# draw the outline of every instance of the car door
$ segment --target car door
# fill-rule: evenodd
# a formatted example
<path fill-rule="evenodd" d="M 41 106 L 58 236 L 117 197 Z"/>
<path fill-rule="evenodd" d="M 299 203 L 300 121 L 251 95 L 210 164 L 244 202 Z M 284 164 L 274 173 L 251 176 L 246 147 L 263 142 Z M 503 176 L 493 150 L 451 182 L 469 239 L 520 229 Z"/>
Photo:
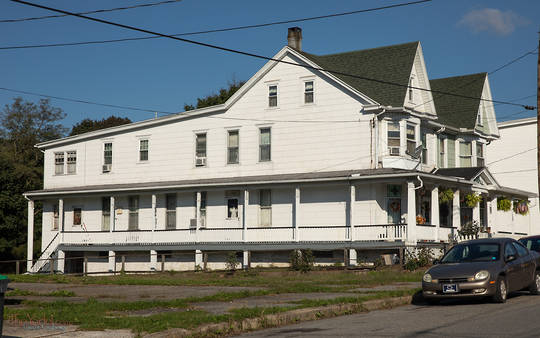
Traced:
<path fill-rule="evenodd" d="M 536 269 L 536 265 L 534 260 L 530 253 L 521 243 L 515 241 L 512 243 L 516 250 L 519 256 L 520 272 L 522 284 L 523 288 L 528 286 L 532 283 L 534 276 L 534 272 Z"/>
<path fill-rule="evenodd" d="M 507 279 L 508 287 L 508 291 L 513 291 L 521 289 L 522 281 L 520 281 L 521 275 L 521 269 L 518 256 L 517 251 L 511 242 L 506 242 L 504 250 L 504 260 L 506 265 L 505 268 Z"/>

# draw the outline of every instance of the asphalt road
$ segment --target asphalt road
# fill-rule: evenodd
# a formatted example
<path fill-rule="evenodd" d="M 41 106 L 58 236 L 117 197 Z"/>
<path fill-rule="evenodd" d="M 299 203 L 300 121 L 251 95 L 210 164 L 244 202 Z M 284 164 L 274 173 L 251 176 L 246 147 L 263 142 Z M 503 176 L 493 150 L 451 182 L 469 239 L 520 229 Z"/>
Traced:
<path fill-rule="evenodd" d="M 241 337 L 396 337 L 528 337 L 540 337 L 540 296 L 532 296 L 525 292 L 511 295 L 506 304 L 493 304 L 488 302 L 470 301 L 457 301 L 445 302 L 435 306 L 429 306 L 424 304 L 404 306 L 389 310 L 383 310 L 302 323 L 278 328 L 252 332 Z"/>

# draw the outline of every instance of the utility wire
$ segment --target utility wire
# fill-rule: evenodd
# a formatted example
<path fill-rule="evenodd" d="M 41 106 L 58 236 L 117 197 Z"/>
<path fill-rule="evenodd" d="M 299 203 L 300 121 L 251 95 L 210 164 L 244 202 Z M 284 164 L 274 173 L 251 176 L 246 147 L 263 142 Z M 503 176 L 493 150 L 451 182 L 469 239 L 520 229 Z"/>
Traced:
<path fill-rule="evenodd" d="M 313 70 L 330 73 L 338 75 L 347 76 L 364 80 L 389 85 L 414 89 L 458 97 L 478 100 L 511 105 L 523 107 L 528 110 L 534 110 L 534 107 L 514 103 L 495 100 L 491 100 L 464 95 L 439 91 L 430 90 L 425 88 L 411 86 L 383 80 L 375 79 L 357 75 L 305 65 L 298 64 L 293 62 L 277 59 L 253 53 L 215 45 L 173 36 L 136 27 L 96 18 L 91 17 L 59 9 L 49 7 L 20 0 L 11 0 L 11 1 L 34 7 L 45 9 L 56 12 L 70 15 L 97 22 L 122 28 L 163 37 L 188 43 L 219 50 L 241 55 L 249 56 L 260 59 L 282 63 Z"/>
<path fill-rule="evenodd" d="M 301 22 L 317 20 L 362 13 L 388 9 L 422 3 L 431 1 L 433 0 L 422 0 L 412 2 L 402 3 L 379 7 L 346 12 L 305 18 L 270 22 L 259 24 L 222 28 L 200 31 L 171 34 L 173 37 L 206 34 L 210 33 L 223 32 L 265 27 L 269 26 Z M 148 37 L 139 37 L 103 40 L 80 42 L 31 45 L 15 46 L 0 47 L 0 50 L 9 50 L 16 49 L 37 48 L 71 46 L 79 45 L 100 44 L 121 42 L 143 40 L 163 38 L 161 36 L 152 36 Z M 66 16 L 67 14 L 61 15 Z"/>
<path fill-rule="evenodd" d="M 521 152 L 513 154 L 509 156 L 496 160 L 486 164 L 488 165 L 488 166 L 495 163 L 512 158 L 519 155 L 532 151 L 537 149 L 537 147 L 532 147 L 534 148 L 531 148 Z"/>
<path fill-rule="evenodd" d="M 88 14 L 103 13 L 124 10 L 139 8 L 156 6 L 178 2 L 183 0 L 168 0 L 162 1 L 152 3 L 133 5 L 131 6 L 119 7 L 108 9 L 102 9 L 84 12 L 76 13 L 79 14 Z M 27 21 L 32 21 L 46 19 L 64 17 L 69 16 L 69 14 L 60 14 L 56 15 L 50 15 L 46 16 L 34 17 L 15 19 L 0 19 L 0 23 L 11 23 Z"/>

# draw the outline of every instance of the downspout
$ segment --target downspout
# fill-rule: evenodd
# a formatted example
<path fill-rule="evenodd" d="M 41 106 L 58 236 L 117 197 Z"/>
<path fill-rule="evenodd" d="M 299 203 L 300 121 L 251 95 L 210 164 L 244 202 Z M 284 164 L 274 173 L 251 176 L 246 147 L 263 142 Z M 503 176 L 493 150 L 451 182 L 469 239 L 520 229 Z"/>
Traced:
<path fill-rule="evenodd" d="M 374 169 L 378 168 L 379 158 L 378 150 L 379 138 L 379 122 L 378 117 L 387 111 L 386 110 L 385 108 L 381 108 L 382 110 L 381 112 L 377 114 L 373 117 L 372 122 L 373 127 L 375 130 L 375 137 L 374 141 L 372 138 L 372 140 L 374 151 L 374 156 L 372 156 L 372 162 L 374 158 L 374 161 L 376 163 L 372 163 L 372 168 Z"/>
<path fill-rule="evenodd" d="M 424 182 L 422 180 L 418 174 L 417 179 L 418 180 L 420 181 L 420 186 L 416 187 L 414 187 L 414 191 L 415 190 L 421 189 L 424 185 Z"/>

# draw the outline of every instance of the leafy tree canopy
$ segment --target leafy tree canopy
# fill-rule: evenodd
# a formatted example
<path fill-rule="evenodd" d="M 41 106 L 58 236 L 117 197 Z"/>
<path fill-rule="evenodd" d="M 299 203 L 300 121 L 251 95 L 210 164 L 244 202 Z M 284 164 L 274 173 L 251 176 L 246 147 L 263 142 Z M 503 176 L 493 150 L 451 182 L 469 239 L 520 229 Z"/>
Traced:
<path fill-rule="evenodd" d="M 96 130 L 117 126 L 125 124 L 132 123 L 132 121 L 128 118 L 124 118 L 115 116 L 111 116 L 100 120 L 85 119 L 74 125 L 69 135 L 71 136 L 80 134 Z"/>
<path fill-rule="evenodd" d="M 212 94 L 207 96 L 203 98 L 198 98 L 196 106 L 189 104 L 184 104 L 184 110 L 187 111 L 207 107 L 224 103 L 243 85 L 245 84 L 245 81 L 238 81 L 234 79 L 229 82 L 227 88 L 221 88 L 217 94 Z"/>

